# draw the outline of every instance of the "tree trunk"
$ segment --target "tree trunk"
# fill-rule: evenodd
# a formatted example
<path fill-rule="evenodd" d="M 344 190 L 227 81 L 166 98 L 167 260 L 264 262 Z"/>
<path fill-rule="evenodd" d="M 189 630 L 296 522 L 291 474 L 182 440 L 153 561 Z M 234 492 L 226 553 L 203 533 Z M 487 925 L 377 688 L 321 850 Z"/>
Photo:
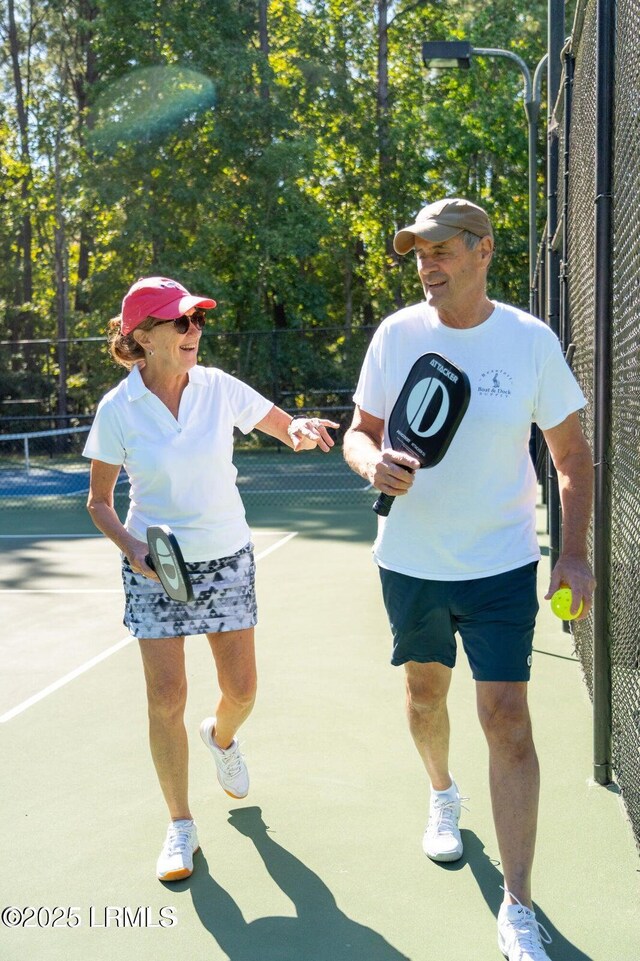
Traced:
<path fill-rule="evenodd" d="M 268 80 L 269 60 L 270 47 L 269 46 L 268 23 L 268 0 L 259 0 L 259 44 L 261 52 L 264 56 L 264 62 L 260 71 L 260 94 L 261 98 L 265 103 L 269 101 L 270 97 L 270 93 Z"/>
<path fill-rule="evenodd" d="M 63 198 L 61 159 L 62 131 L 60 122 L 63 115 L 62 104 L 58 115 L 59 119 L 55 138 L 54 161 L 55 195 L 54 252 L 54 265 L 56 294 L 55 298 L 57 326 L 57 349 L 59 369 L 57 411 L 59 419 L 58 426 L 62 428 L 68 426 L 67 417 L 68 410 L 67 395 L 68 351 L 67 337 L 68 297 L 68 281 L 66 228 Z M 61 91 L 59 100 L 63 99 L 63 87 L 66 79 L 63 72 L 60 78 Z"/>
<path fill-rule="evenodd" d="M 92 25 L 98 15 L 98 9 L 93 0 L 80 0 L 78 14 L 83 25 L 78 34 L 77 42 L 82 69 L 74 78 L 73 84 L 78 110 L 78 119 L 77 126 L 79 147 L 86 149 L 85 129 L 90 132 L 93 126 L 93 116 L 88 112 L 90 92 L 98 77 L 97 58 L 92 44 L 93 32 Z M 88 312 L 89 304 L 84 287 L 90 272 L 90 257 L 93 246 L 93 235 L 90 229 L 90 212 L 84 209 L 81 214 L 77 271 L 77 285 L 75 291 L 74 307 L 77 311 Z"/>
<path fill-rule="evenodd" d="M 346 341 L 350 340 L 353 324 L 353 282 L 354 278 L 352 248 L 348 240 L 347 242 L 345 252 L 344 288 L 345 304 L 344 324 Z"/>
<path fill-rule="evenodd" d="M 19 295 L 17 299 L 21 304 L 30 305 L 33 297 L 33 229 L 29 207 L 31 191 L 31 162 L 27 111 L 25 102 L 20 59 L 20 45 L 15 16 L 15 0 L 7 0 L 9 46 L 15 90 L 16 108 L 20 139 L 21 160 L 24 166 L 20 187 L 23 210 L 20 237 L 20 245 L 22 253 L 21 275 L 18 289 Z M 33 317 L 31 309 L 28 305 L 21 313 L 21 325 L 20 336 L 24 339 L 33 338 Z"/>
<path fill-rule="evenodd" d="M 393 196 L 393 174 L 395 166 L 391 143 L 390 102 L 388 71 L 388 0 L 377 0 L 378 14 L 377 100 L 378 154 L 379 198 L 381 225 L 384 235 L 387 273 L 399 261 L 393 247 L 394 230 L 389 215 L 392 204 L 388 198 Z M 402 306 L 399 280 L 394 285 L 394 300 L 397 308 Z"/>
<path fill-rule="evenodd" d="M 377 26 L 378 38 L 377 77 L 377 115 L 378 137 L 378 158 L 380 197 L 384 196 L 385 183 L 391 167 L 390 141 L 389 100 L 388 64 L 388 0 L 378 0 L 378 22 Z"/>

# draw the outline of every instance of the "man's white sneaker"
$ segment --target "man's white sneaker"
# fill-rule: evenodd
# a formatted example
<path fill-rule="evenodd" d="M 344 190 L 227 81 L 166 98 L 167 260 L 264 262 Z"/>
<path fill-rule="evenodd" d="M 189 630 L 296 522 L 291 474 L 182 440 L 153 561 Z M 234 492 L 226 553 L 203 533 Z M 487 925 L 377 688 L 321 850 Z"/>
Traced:
<path fill-rule="evenodd" d="M 545 928 L 538 922 L 533 911 L 523 905 L 516 898 L 517 904 L 502 904 L 498 917 L 498 947 L 508 961 L 550 961 L 542 942 L 549 944 L 552 940 Z"/>
<path fill-rule="evenodd" d="M 452 862 L 461 858 L 463 851 L 463 846 L 458 824 L 461 812 L 461 798 L 454 781 L 452 796 L 447 796 L 431 791 L 429 817 L 422 844 L 424 852 L 430 859 L 441 862 Z"/>
<path fill-rule="evenodd" d="M 214 758 L 217 770 L 217 778 L 224 791 L 233 798 L 240 799 L 247 796 L 249 789 L 249 774 L 238 741 L 235 737 L 228 749 L 222 749 L 215 743 L 213 735 L 216 721 L 215 717 L 208 717 L 203 720 L 200 726 L 200 736 L 211 752 Z"/>
<path fill-rule="evenodd" d="M 199 848 L 196 827 L 193 820 L 185 819 L 170 822 L 163 847 L 157 862 L 157 878 L 163 881 L 176 881 L 190 876 L 193 871 L 193 855 Z"/>

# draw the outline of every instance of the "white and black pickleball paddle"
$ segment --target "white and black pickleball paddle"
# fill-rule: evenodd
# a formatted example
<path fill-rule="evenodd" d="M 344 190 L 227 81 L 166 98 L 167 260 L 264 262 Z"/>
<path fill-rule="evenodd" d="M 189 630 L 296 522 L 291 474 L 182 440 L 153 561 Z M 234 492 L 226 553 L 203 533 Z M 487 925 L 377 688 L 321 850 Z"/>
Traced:
<path fill-rule="evenodd" d="M 190 578 L 177 540 L 167 525 L 149 526 L 147 530 L 147 541 L 149 552 L 145 559 L 147 565 L 156 572 L 167 595 L 173 600 L 188 604 L 193 598 L 193 590 Z"/>
<path fill-rule="evenodd" d="M 440 462 L 446 453 L 465 414 L 470 400 L 470 383 L 466 373 L 445 357 L 435 352 L 430 352 L 421 356 L 412 367 L 394 405 L 389 419 L 388 432 L 392 450 L 408 453 L 419 461 L 422 468 L 433 467 Z M 395 499 L 393 495 L 381 493 L 372 507 L 379 516 L 387 516 Z"/>

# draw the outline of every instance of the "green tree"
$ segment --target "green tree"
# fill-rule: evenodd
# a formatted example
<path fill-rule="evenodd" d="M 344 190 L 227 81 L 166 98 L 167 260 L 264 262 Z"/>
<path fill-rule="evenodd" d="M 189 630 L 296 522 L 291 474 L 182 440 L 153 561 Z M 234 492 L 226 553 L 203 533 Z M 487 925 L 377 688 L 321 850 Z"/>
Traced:
<path fill-rule="evenodd" d="M 364 342 L 351 332 L 422 296 L 412 258 L 398 258 L 392 250 L 392 236 L 423 204 L 446 195 L 464 195 L 485 205 L 494 217 L 498 252 L 492 272 L 492 294 L 527 305 L 527 146 L 520 73 L 505 62 L 475 58 L 471 71 L 428 74 L 421 62 L 422 40 L 466 38 L 475 46 L 496 46 L 517 51 L 532 68 L 544 51 L 545 4 L 498 0 L 489 8 L 473 0 L 216 0 L 32 0 L 23 8 L 8 0 L 0 6 L 4 57 L 0 62 L 4 99 L 0 120 L 6 133 L 0 155 L 3 219 L 0 225 L 2 321 L 5 338 L 102 335 L 129 284 L 143 274 L 167 273 L 216 298 L 215 329 L 230 336 L 206 340 L 207 359 L 229 365 L 265 387 L 295 392 L 308 383 L 335 385 L 357 368 Z M 14 351 L 7 369 L 58 378 L 57 411 L 90 409 L 115 372 L 72 343 L 53 357 Z M 239 350 L 231 332 L 256 331 Z M 329 327 L 321 349 L 313 330 Z"/>

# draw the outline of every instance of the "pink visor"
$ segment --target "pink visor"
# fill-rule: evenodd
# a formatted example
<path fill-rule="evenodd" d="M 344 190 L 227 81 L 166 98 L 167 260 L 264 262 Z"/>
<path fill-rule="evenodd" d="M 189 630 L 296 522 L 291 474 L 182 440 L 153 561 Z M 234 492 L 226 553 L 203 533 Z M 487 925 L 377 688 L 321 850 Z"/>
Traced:
<path fill-rule="evenodd" d="M 152 317 L 165 320 L 176 319 L 192 308 L 197 307 L 207 309 L 216 308 L 216 300 L 190 294 L 179 282 L 163 277 L 151 277 L 138 280 L 130 289 L 123 299 L 121 314 L 121 330 L 124 335 L 128 334 L 147 318 Z"/>

